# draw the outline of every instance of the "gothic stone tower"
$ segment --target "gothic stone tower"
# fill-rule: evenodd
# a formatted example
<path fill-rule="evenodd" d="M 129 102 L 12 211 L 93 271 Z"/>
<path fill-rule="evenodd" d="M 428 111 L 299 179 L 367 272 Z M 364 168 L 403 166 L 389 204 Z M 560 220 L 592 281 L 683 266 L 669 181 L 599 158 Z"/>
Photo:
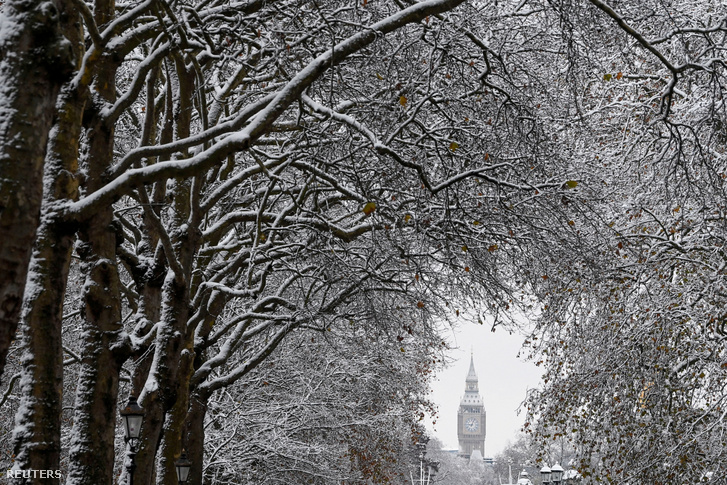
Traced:
<path fill-rule="evenodd" d="M 486 413 L 484 407 L 483 401 L 479 393 L 478 384 L 478 379 L 475 371 L 473 357 L 472 355 L 468 374 L 466 378 L 465 393 L 460 402 L 460 406 L 458 412 L 458 422 L 459 456 L 469 458 L 475 450 L 479 450 L 479 455 L 483 457 L 485 451 L 484 446 L 486 431 Z"/>

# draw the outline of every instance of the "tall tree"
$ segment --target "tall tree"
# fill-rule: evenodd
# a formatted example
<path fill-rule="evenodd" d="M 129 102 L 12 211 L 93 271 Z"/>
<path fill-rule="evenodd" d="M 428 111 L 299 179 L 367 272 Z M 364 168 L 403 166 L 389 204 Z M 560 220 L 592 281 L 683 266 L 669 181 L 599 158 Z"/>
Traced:
<path fill-rule="evenodd" d="M 59 90 L 72 71 L 72 45 L 62 36 L 58 4 L 64 9 L 64 2 L 55 3 L 51 1 L 32 2 L 11 0 L 3 3 L 0 27 L 0 115 L 2 122 L 0 132 L 0 231 L 4 235 L 0 240 L 0 375 L 4 368 L 8 349 L 14 338 L 21 311 L 22 301 L 34 238 L 41 216 L 44 164 L 48 137 L 55 111 L 56 100 Z"/>
<path fill-rule="evenodd" d="M 57 176 L 44 178 L 43 197 L 41 207 L 42 219 L 39 225 L 29 271 L 29 286 L 23 298 L 21 359 L 23 379 L 21 409 L 18 413 L 16 438 L 15 461 L 23 469 L 51 470 L 58 465 L 61 451 L 61 423 L 57 416 L 62 415 L 63 389 L 62 319 L 76 227 L 64 223 L 58 213 L 58 204 L 78 197 L 78 149 L 83 111 L 86 97 L 84 91 L 66 86 L 60 94 L 56 107 L 54 129 L 50 133 L 44 171 Z M 76 68 L 80 67 L 84 49 L 83 31 L 79 14 L 70 2 L 58 3 L 61 29 L 70 43 Z"/>
<path fill-rule="evenodd" d="M 591 481 L 664 483 L 668 481 L 713 482 L 723 473 L 724 449 L 722 444 L 724 388 L 723 265 L 724 218 L 723 95 L 724 57 L 714 46 L 724 43 L 724 6 L 622 2 L 617 5 L 594 1 L 580 9 L 563 10 L 563 18 L 597 27 L 570 38 L 574 50 L 590 48 L 596 61 L 581 63 L 581 75 L 592 79 L 577 98 L 583 107 L 584 121 L 595 114 L 603 123 L 591 123 L 601 141 L 586 154 L 614 172 L 589 182 L 608 188 L 592 213 L 602 221 L 599 242 L 588 265 L 585 259 L 561 270 L 549 283 L 539 327 L 531 340 L 538 360 L 546 366 L 545 387 L 531 399 L 532 412 L 539 417 L 536 432 L 545 441 L 562 435 L 574 441 L 584 477 Z M 614 48 L 624 54 L 614 59 Z"/>
<path fill-rule="evenodd" d="M 356 339 L 385 335 L 389 351 L 408 357 L 406 342 L 417 337 L 422 346 L 439 343 L 427 325 L 435 315 L 457 316 L 462 302 L 484 307 L 498 319 L 512 319 L 513 310 L 543 318 L 542 332 L 556 340 L 559 325 L 581 295 L 598 300 L 597 286 L 619 269 L 608 249 L 619 248 L 606 203 L 627 191 L 603 189 L 606 156 L 646 155 L 663 146 L 658 129 L 645 122 L 654 99 L 667 111 L 675 91 L 650 77 L 662 58 L 626 57 L 647 72 L 633 79 L 609 64 L 633 35 L 602 4 L 519 2 L 462 5 L 458 0 L 411 2 L 202 1 L 181 3 L 150 0 L 131 5 L 109 1 L 79 2 L 64 28 L 81 58 L 72 80 L 64 85 L 45 167 L 46 195 L 30 280 L 36 283 L 24 295 L 24 383 L 16 435 L 17 467 L 28 467 L 40 442 L 53 450 L 40 460 L 51 469 L 59 467 L 59 363 L 65 350 L 78 365 L 67 484 L 110 484 L 113 479 L 115 415 L 119 393 L 138 395 L 146 413 L 134 481 L 170 485 L 176 482 L 172 464 L 185 445 L 196 463 L 203 463 L 210 407 L 244 391 L 238 387 L 268 373 L 263 364 L 284 354 L 290 339 L 304 331 L 323 335 L 351 323 L 365 327 Z M 629 153 L 622 123 L 635 115 L 627 109 L 634 99 L 642 103 L 639 144 Z M 66 301 L 82 302 L 79 332 L 61 333 Z M 616 36 L 611 46 L 598 45 L 599 31 L 607 20 L 621 26 L 631 37 Z M 366 442 L 356 452 L 362 472 L 372 452 Z M 84 284 L 66 286 L 69 272 L 77 269 Z M 197 469 L 191 479 L 198 485 L 204 475 Z M 80 263 L 73 268 L 71 244 Z M 37 339 L 47 328 L 49 340 Z"/>

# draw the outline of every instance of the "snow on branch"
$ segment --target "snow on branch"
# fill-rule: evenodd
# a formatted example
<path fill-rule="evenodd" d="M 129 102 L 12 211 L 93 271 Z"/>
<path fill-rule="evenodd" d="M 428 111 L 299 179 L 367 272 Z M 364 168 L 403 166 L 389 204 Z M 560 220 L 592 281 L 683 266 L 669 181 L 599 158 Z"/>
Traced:
<path fill-rule="evenodd" d="M 327 69 L 376 41 L 379 36 L 395 31 L 408 24 L 418 22 L 429 16 L 451 10 L 460 4 L 465 0 L 427 0 L 402 10 L 380 21 L 339 43 L 316 58 L 298 72 L 249 123 L 244 129 L 219 141 L 206 150 L 188 159 L 162 162 L 146 167 L 129 170 L 118 176 L 108 184 L 81 200 L 69 205 L 66 214 L 69 218 L 82 220 L 94 212 L 97 207 L 107 205 L 120 197 L 131 187 L 150 183 L 173 177 L 185 177 L 199 174 L 222 162 L 229 154 L 239 151 L 246 151 L 262 136 L 269 130 L 272 125 Z"/>

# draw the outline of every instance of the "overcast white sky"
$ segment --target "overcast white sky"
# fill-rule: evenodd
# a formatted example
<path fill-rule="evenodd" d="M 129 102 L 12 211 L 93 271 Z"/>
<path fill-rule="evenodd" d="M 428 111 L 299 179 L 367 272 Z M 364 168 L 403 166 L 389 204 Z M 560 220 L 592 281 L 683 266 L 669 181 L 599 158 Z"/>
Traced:
<path fill-rule="evenodd" d="M 474 361 L 487 416 L 487 425 L 485 447 L 485 457 L 494 457 L 515 437 L 525 420 L 524 407 L 518 415 L 517 410 L 525 398 L 527 389 L 537 387 L 541 370 L 532 363 L 517 357 L 524 336 L 515 333 L 511 335 L 500 327 L 493 333 L 489 324 L 462 324 L 454 334 L 450 329 L 450 340 L 457 348 L 451 351 L 450 358 L 455 361 L 440 373 L 433 385 L 432 400 L 439 406 L 439 417 L 433 431 L 434 435 L 441 440 L 447 449 L 458 449 L 456 424 L 459 401 L 464 392 L 466 376 L 469 368 L 470 350 L 474 350 Z"/>

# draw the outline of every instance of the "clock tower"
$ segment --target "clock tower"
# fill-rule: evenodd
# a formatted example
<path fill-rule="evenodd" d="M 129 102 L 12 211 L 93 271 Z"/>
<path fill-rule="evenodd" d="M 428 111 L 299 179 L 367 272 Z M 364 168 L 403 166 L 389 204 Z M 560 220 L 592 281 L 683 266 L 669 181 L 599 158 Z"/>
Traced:
<path fill-rule="evenodd" d="M 466 378 L 465 385 L 465 394 L 461 399 L 458 414 L 458 424 L 459 456 L 469 458 L 475 450 L 479 451 L 478 455 L 484 458 L 484 446 L 486 431 L 486 414 L 483 402 L 478 389 L 478 380 L 474 365 L 473 357 L 472 355 L 469 370 Z"/>

